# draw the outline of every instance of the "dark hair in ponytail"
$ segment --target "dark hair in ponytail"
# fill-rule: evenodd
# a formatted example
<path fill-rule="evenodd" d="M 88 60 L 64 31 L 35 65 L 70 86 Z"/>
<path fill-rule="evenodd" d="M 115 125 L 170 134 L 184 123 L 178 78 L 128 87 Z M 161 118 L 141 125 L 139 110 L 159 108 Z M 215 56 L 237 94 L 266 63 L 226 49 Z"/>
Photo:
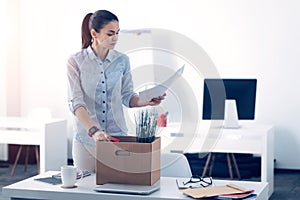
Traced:
<path fill-rule="evenodd" d="M 89 13 L 85 16 L 83 20 L 81 29 L 82 43 L 82 49 L 86 48 L 92 44 L 92 37 L 90 33 L 90 30 L 94 29 L 97 33 L 98 32 L 107 24 L 112 21 L 119 21 L 116 15 L 106 10 L 99 10 L 94 13 Z"/>
<path fill-rule="evenodd" d="M 87 48 L 90 44 L 91 46 L 92 37 L 90 33 L 89 27 L 89 23 L 90 17 L 91 17 L 93 13 L 88 13 L 84 18 L 82 24 L 81 30 L 82 44 L 82 49 Z"/>

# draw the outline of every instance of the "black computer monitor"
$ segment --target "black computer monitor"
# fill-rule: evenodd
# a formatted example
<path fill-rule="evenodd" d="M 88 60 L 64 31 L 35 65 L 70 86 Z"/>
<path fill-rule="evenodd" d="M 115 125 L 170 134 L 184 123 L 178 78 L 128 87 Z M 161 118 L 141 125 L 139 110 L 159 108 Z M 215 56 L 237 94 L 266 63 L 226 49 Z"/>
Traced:
<path fill-rule="evenodd" d="M 238 117 L 239 120 L 254 120 L 255 116 L 255 112 L 256 92 L 257 79 L 204 79 L 203 108 L 203 112 L 202 119 L 207 120 L 224 120 L 225 99 L 232 99 L 236 100 L 236 104 Z"/>

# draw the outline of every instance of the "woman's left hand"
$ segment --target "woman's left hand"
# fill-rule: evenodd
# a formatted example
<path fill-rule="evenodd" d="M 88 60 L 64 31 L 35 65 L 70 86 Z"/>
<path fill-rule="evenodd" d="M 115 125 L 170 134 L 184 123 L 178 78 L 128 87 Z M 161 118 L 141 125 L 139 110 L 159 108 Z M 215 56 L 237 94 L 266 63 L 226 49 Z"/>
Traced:
<path fill-rule="evenodd" d="M 165 92 L 163 95 L 156 98 L 153 98 L 149 103 L 150 106 L 155 106 L 160 104 L 163 99 L 164 101 L 166 94 Z"/>

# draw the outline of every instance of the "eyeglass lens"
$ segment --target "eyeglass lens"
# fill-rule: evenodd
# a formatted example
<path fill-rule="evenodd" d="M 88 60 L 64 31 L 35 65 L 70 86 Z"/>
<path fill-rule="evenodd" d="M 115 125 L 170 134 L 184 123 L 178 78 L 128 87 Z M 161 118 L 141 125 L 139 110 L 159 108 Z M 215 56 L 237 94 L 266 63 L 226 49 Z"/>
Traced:
<path fill-rule="evenodd" d="M 203 178 L 199 176 L 192 176 L 189 181 L 185 182 L 184 185 L 191 183 L 197 183 L 199 182 L 201 186 L 205 187 L 210 185 L 212 184 L 212 180 L 211 177 L 203 177 Z"/>

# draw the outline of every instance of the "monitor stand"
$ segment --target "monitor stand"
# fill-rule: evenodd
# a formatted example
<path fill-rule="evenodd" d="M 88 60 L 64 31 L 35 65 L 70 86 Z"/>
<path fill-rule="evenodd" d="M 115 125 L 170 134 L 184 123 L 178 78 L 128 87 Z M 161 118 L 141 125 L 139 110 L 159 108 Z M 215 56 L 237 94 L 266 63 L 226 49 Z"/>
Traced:
<path fill-rule="evenodd" d="M 224 120 L 223 128 L 230 129 L 236 129 L 240 127 L 238 121 L 237 108 L 236 104 L 236 100 L 232 99 L 226 99 L 225 102 Z"/>

